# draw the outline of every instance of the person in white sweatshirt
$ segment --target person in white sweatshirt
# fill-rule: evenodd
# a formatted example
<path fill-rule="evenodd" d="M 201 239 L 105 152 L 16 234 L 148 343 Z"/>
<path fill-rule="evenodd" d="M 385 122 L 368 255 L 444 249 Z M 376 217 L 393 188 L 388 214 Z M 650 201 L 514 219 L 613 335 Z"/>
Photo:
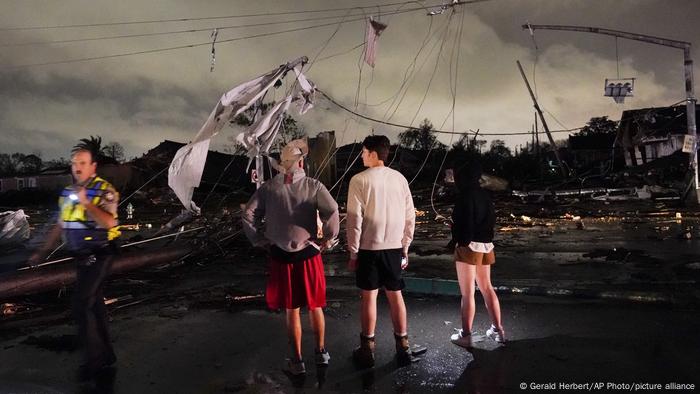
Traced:
<path fill-rule="evenodd" d="M 383 287 L 390 307 L 396 345 L 397 360 L 402 364 L 420 361 L 418 354 L 425 352 L 425 348 L 412 350 L 409 345 L 407 330 L 407 313 L 401 290 L 405 287 L 401 272 L 408 266 L 408 249 L 413 237 L 415 222 L 415 211 L 408 183 L 402 174 L 384 165 L 388 157 L 390 144 L 386 136 L 374 135 L 366 137 L 362 144 L 362 157 L 364 166 L 369 168 L 351 178 L 347 201 L 347 242 L 350 255 L 348 265 L 349 271 L 356 271 L 356 284 L 361 290 L 361 324 L 360 345 L 353 353 L 353 359 L 359 368 L 373 367 L 375 359 L 375 343 L 374 334 L 377 316 L 377 297 L 379 288 Z"/>

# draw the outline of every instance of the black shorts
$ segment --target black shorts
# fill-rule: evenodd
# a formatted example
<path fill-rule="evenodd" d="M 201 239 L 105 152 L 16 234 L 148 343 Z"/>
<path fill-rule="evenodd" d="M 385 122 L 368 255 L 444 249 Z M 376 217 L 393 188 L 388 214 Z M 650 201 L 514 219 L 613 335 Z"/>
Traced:
<path fill-rule="evenodd" d="M 389 249 L 385 250 L 359 250 L 358 255 L 358 265 L 356 273 L 356 284 L 360 289 L 367 290 L 375 290 L 382 287 L 390 291 L 397 291 L 402 290 L 405 286 L 402 276 L 401 262 L 402 254 L 402 249 Z"/>

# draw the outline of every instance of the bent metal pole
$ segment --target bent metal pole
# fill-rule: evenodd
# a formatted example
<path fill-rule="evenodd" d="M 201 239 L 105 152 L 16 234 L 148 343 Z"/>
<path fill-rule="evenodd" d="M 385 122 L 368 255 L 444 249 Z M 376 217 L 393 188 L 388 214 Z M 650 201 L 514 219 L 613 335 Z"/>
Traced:
<path fill-rule="evenodd" d="M 696 99 L 694 95 L 693 62 L 690 56 L 691 43 L 688 42 L 641 34 L 615 30 L 594 27 L 578 26 L 554 25 L 533 25 L 528 23 L 521 26 L 532 33 L 536 29 L 567 31 L 608 35 L 658 45 L 682 49 L 684 54 L 684 81 L 686 97 L 687 134 L 689 135 L 693 142 L 689 158 L 689 170 L 694 172 L 691 184 L 694 186 L 696 201 L 700 203 L 700 197 L 698 181 L 698 176 L 697 153 L 698 148 L 696 118 Z"/>

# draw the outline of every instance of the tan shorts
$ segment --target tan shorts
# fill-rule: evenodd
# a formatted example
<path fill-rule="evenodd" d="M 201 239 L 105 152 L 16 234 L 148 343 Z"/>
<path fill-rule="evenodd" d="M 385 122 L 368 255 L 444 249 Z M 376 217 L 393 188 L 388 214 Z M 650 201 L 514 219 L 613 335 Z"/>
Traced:
<path fill-rule="evenodd" d="M 484 253 L 476 252 L 472 251 L 468 246 L 457 246 L 455 249 L 454 257 L 456 261 L 466 263 L 472 265 L 489 265 L 494 264 L 495 260 L 495 254 L 493 249 L 488 253 Z"/>

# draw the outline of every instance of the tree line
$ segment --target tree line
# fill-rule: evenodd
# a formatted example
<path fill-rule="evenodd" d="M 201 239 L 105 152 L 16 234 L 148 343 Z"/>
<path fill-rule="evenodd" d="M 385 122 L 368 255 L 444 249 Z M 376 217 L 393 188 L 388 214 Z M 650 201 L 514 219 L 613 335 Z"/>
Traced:
<path fill-rule="evenodd" d="M 0 153 L 0 176 L 34 175 L 45 169 L 56 168 L 65 168 L 70 166 L 70 160 L 63 157 L 57 159 L 47 160 L 43 160 L 40 153 L 25 154 L 18 152 L 13 153 Z M 97 159 L 98 163 L 103 164 L 111 164 L 124 162 L 125 158 L 124 148 L 119 142 L 110 142 L 103 146 L 101 137 L 97 136 L 89 136 L 91 137 L 81 139 L 80 143 L 94 152 L 98 152 Z"/>

